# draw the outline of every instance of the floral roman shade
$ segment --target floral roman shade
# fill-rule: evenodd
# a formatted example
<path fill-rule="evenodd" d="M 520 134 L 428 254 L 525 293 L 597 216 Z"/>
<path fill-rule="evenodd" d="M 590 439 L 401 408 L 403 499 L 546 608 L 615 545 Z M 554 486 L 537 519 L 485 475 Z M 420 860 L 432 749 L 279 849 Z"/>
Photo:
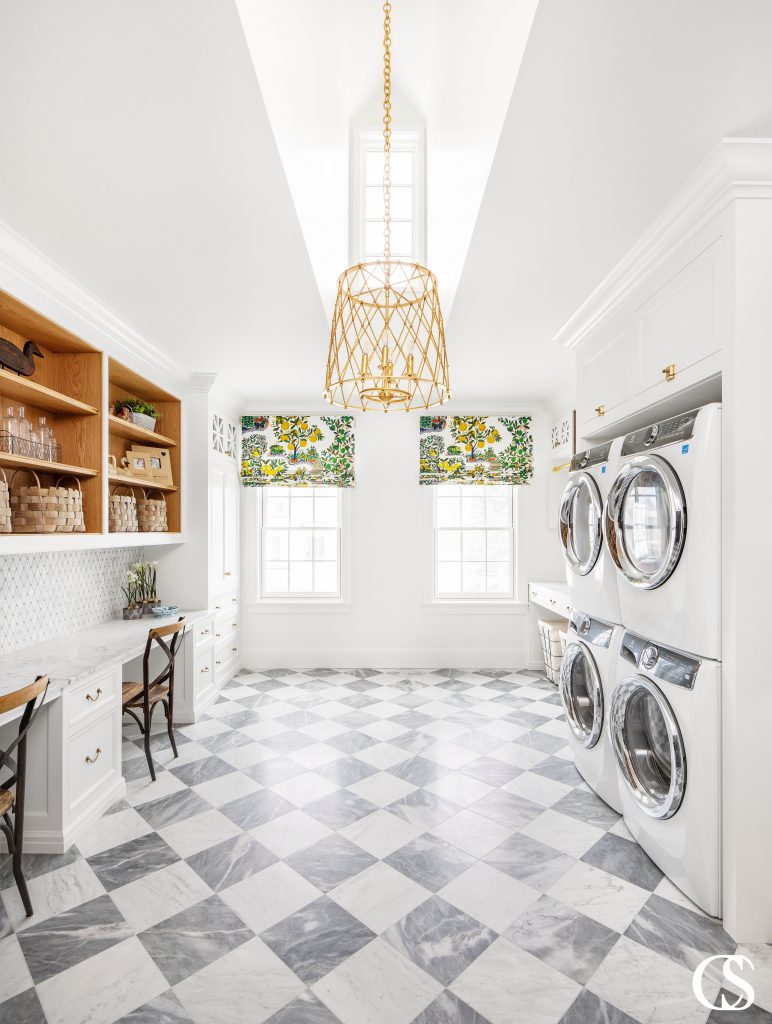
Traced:
<path fill-rule="evenodd" d="M 420 421 L 420 485 L 431 485 L 450 482 L 462 484 L 509 484 L 518 485 L 530 483 L 533 473 L 533 440 L 530 426 L 532 417 L 438 416 L 421 416 Z"/>
<path fill-rule="evenodd" d="M 243 486 L 321 486 L 350 487 L 354 485 L 354 418 L 348 415 L 334 416 L 302 416 L 279 415 L 275 416 L 242 416 L 241 477 Z"/>

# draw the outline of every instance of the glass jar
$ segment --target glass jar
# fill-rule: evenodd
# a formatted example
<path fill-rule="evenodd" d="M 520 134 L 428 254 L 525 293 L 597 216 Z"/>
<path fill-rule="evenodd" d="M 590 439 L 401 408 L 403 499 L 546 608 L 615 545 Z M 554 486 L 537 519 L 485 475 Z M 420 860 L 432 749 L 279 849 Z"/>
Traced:
<path fill-rule="evenodd" d="M 13 405 L 8 404 L 3 406 L 3 415 L 0 421 L 0 451 L 11 453 L 15 452 L 14 443 L 17 436 L 17 421 Z"/>

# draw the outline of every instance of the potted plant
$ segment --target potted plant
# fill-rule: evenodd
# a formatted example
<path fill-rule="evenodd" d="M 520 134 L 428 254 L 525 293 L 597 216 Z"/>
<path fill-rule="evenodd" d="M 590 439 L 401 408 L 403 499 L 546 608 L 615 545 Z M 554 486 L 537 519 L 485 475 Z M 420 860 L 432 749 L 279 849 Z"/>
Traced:
<path fill-rule="evenodd" d="M 135 563 L 132 567 L 138 582 L 138 599 L 141 605 L 143 615 L 148 616 L 153 615 L 153 608 L 160 605 L 160 601 L 157 597 L 156 587 L 157 573 L 157 561 L 142 563 Z"/>
<path fill-rule="evenodd" d="M 116 403 L 116 415 L 122 418 L 130 418 L 134 424 L 148 430 L 153 431 L 160 414 L 152 403 L 137 399 L 126 398 Z"/>
<path fill-rule="evenodd" d="M 126 599 L 126 605 L 123 609 L 123 620 L 139 619 L 142 616 L 143 608 L 139 594 L 139 578 L 133 567 L 127 571 L 127 578 L 126 587 L 121 587 Z"/>

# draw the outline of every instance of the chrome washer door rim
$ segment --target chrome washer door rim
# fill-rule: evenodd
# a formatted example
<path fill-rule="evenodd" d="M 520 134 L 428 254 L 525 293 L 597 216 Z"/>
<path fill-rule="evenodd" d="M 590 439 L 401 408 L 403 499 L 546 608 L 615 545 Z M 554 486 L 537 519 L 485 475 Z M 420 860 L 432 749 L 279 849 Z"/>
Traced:
<path fill-rule="evenodd" d="M 596 564 L 602 545 L 602 505 L 600 493 L 596 482 L 590 474 L 581 471 L 569 482 L 562 497 L 559 520 L 560 537 L 566 560 L 573 571 L 579 575 L 584 576 L 590 573 Z M 596 525 L 595 534 L 592 538 L 590 555 L 584 560 L 577 554 L 574 543 L 574 506 L 577 495 L 583 488 L 587 489 L 590 499 L 590 503 L 596 513 Z"/>
<path fill-rule="evenodd" d="M 618 570 L 632 586 L 644 590 L 655 589 L 665 583 L 676 569 L 682 553 L 686 536 L 687 511 L 685 498 L 679 478 L 667 461 L 655 455 L 634 456 L 620 469 L 609 493 L 604 519 L 604 527 L 607 546 Z M 660 477 L 664 484 L 670 508 L 671 525 L 669 531 L 667 553 L 656 572 L 646 573 L 636 566 L 627 551 L 626 546 L 623 520 L 625 500 L 630 487 L 639 475 L 647 471 Z"/>
<path fill-rule="evenodd" d="M 678 810 L 684 798 L 686 786 L 686 754 L 680 729 L 671 707 L 661 690 L 651 681 L 643 676 L 630 676 L 619 681 L 612 695 L 609 717 L 609 733 L 619 769 L 630 793 L 640 808 L 651 817 L 664 820 L 673 816 Z M 628 716 L 633 698 L 645 693 L 654 700 L 662 717 L 666 732 L 670 764 L 670 783 L 667 791 L 662 798 L 657 798 L 646 784 L 639 766 L 648 751 L 630 741 L 629 733 Z"/>
<path fill-rule="evenodd" d="M 567 647 L 561 664 L 560 683 L 560 691 L 568 725 L 573 735 L 585 748 L 590 749 L 597 744 L 602 734 L 604 717 L 604 702 L 602 685 L 596 663 L 589 649 L 579 641 L 572 641 Z M 583 725 L 573 684 L 573 668 L 580 657 L 585 660 L 590 690 L 589 696 L 593 706 L 593 718 L 590 731 Z"/>

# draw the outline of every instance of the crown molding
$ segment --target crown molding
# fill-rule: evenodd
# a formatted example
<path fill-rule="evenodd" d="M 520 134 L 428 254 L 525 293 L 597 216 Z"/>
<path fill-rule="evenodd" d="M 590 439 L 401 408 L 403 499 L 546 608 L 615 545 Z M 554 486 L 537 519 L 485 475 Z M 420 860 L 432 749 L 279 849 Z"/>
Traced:
<path fill-rule="evenodd" d="M 738 199 L 772 199 L 772 138 L 725 138 L 678 190 L 659 216 L 554 336 L 553 340 L 567 348 L 577 347 L 615 312 L 642 278 L 657 268 L 688 240 L 696 235 L 728 205 Z"/>
<path fill-rule="evenodd" d="M 0 286 L 41 314 L 102 350 L 135 368 L 140 362 L 144 374 L 154 380 L 160 371 L 164 378 L 183 386 L 188 372 L 168 356 L 160 346 L 151 342 L 63 269 L 5 223 L 0 220 Z"/>

